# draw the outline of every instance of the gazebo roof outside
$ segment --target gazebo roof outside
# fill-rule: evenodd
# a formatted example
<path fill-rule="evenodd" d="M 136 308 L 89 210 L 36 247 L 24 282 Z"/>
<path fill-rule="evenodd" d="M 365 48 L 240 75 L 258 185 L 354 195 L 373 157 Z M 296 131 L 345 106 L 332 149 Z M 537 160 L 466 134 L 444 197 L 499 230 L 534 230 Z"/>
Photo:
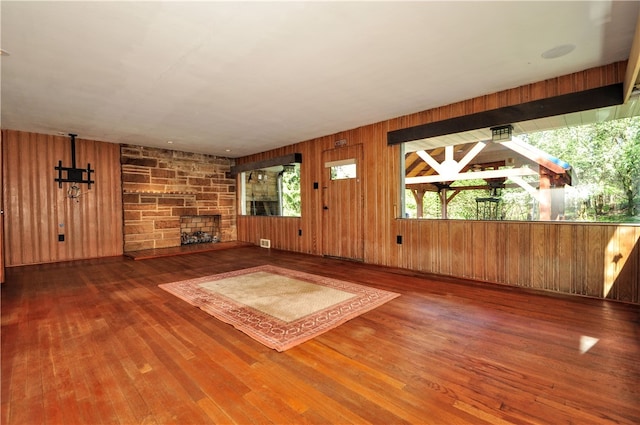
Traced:
<path fill-rule="evenodd" d="M 487 189 L 497 180 L 505 181 L 510 180 L 519 185 L 525 175 L 539 175 L 542 170 L 551 175 L 556 186 L 575 185 L 577 180 L 573 167 L 568 163 L 521 140 L 515 136 L 511 141 L 498 143 L 488 141 L 484 142 L 467 143 L 459 145 L 438 147 L 428 150 L 421 150 L 408 153 L 405 157 L 405 183 L 408 188 L 422 186 L 428 191 L 439 191 L 443 184 L 447 186 L 457 181 L 485 179 Z M 484 188 L 476 183 L 472 185 L 458 185 L 455 189 L 479 189 Z"/>

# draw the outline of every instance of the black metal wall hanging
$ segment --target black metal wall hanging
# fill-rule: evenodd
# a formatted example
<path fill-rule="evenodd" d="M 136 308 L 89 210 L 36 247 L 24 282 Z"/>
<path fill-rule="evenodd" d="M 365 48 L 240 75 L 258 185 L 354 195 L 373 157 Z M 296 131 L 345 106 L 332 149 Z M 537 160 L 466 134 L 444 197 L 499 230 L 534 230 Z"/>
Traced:
<path fill-rule="evenodd" d="M 70 134 L 72 166 L 70 167 L 62 167 L 62 161 L 60 160 L 55 168 L 58 172 L 58 177 L 54 180 L 59 183 L 59 188 L 62 188 L 62 182 L 84 183 L 88 184 L 88 188 L 90 189 L 92 183 L 96 183 L 91 178 L 91 174 L 96 171 L 91 169 L 90 163 L 88 163 L 86 169 L 76 168 L 76 163 L 75 140 L 77 134 Z M 64 171 L 64 177 L 62 176 Z M 86 174 L 86 180 L 85 177 L 85 172 Z"/>

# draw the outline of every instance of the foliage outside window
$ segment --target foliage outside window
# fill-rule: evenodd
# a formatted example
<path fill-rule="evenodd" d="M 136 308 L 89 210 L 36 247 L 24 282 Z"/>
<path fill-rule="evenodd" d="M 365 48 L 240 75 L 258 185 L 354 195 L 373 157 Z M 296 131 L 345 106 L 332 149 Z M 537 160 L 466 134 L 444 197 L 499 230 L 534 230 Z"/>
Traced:
<path fill-rule="evenodd" d="M 560 220 L 594 222 L 640 222 L 640 116 L 626 119 L 515 136 L 512 143 L 474 142 L 443 146 L 421 148 L 419 143 L 408 142 L 403 148 L 404 182 L 404 217 L 409 218 L 550 221 Z M 468 153 L 471 158 L 465 166 L 464 158 Z M 483 178 L 472 179 L 473 175 L 464 173 L 475 173 Z M 479 151 L 475 156 L 469 154 L 473 148 Z"/>
<path fill-rule="evenodd" d="M 300 164 L 295 163 L 248 171 L 241 174 L 242 189 L 242 207 L 241 211 L 242 215 L 301 217 L 300 174 Z"/>

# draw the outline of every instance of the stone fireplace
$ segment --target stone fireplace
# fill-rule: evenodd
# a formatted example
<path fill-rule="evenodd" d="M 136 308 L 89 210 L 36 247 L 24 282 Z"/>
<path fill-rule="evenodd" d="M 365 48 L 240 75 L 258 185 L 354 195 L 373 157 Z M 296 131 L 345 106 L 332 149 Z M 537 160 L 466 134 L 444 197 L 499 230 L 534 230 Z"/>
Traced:
<path fill-rule="evenodd" d="M 121 145 L 124 223 L 124 252 L 132 252 L 140 250 L 181 246 L 184 239 L 190 242 L 233 241 L 237 239 L 236 220 L 236 194 L 235 179 L 228 176 L 233 160 L 208 155 L 129 145 Z"/>
<path fill-rule="evenodd" d="M 181 245 L 195 244 L 200 243 L 215 243 L 220 241 L 220 215 L 189 215 L 180 217 L 180 223 Z"/>

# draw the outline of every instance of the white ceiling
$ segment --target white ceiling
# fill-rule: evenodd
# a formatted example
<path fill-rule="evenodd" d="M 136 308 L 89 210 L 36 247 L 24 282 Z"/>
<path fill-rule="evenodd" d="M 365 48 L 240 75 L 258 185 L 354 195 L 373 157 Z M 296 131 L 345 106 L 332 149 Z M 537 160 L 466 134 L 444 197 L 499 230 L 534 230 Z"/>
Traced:
<path fill-rule="evenodd" d="M 561 2 L 451 2 L 26 2 L 1 1 L 1 48 L 11 55 L 1 55 L 1 127 L 50 134 L 74 132 L 82 138 L 159 147 L 233 157 L 246 155 L 494 92 L 622 60 L 628 59 L 637 20 L 640 3 L 615 1 Z M 577 46 L 569 55 L 553 59 L 543 59 L 542 52 L 568 43 Z"/>

